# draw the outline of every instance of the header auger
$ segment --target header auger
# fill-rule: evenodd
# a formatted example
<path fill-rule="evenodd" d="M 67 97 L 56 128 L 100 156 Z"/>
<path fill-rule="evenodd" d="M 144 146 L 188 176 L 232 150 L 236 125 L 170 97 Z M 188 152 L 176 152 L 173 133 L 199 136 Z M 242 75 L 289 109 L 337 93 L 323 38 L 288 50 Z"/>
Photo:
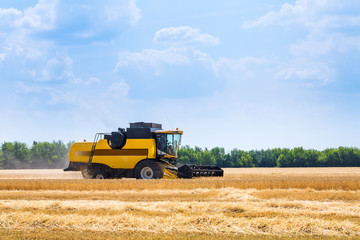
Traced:
<path fill-rule="evenodd" d="M 93 178 L 97 179 L 116 178 L 158 179 L 165 178 L 171 179 L 180 178 L 223 176 L 223 170 L 217 166 L 213 166 L 186 164 L 177 167 L 177 154 L 180 146 L 182 131 L 178 130 L 162 130 L 162 124 L 138 122 L 130 123 L 130 127 L 126 129 L 120 128 L 116 131 L 109 133 L 97 133 L 93 142 L 76 142 L 70 147 L 69 154 L 70 165 L 63 171 L 81 171 L 84 178 Z"/>

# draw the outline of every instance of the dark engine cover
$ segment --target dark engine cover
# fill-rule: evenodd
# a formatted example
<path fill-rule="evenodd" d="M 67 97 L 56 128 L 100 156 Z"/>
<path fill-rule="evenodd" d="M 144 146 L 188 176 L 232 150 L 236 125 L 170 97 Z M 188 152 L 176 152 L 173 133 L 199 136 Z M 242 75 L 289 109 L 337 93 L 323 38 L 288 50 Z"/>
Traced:
<path fill-rule="evenodd" d="M 126 142 L 126 138 L 123 132 L 118 131 L 116 132 L 112 132 L 110 136 L 109 135 L 105 138 L 107 139 L 109 144 L 111 148 L 116 149 L 120 149 L 124 146 Z M 110 143 L 109 141 L 110 139 Z"/>

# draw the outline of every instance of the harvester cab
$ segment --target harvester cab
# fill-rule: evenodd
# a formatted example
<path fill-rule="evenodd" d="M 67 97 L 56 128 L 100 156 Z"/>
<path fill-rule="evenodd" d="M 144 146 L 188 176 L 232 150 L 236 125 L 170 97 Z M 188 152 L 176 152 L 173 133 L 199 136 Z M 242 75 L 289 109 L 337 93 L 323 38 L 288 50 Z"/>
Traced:
<path fill-rule="evenodd" d="M 157 153 L 158 158 L 162 159 L 167 160 L 171 163 L 172 163 L 176 164 L 177 156 L 181 141 L 181 135 L 184 133 L 181 131 L 169 131 L 157 130 L 159 131 L 155 131 L 155 137 L 156 141 Z"/>
<path fill-rule="evenodd" d="M 204 176 L 223 176 L 223 170 L 216 166 L 195 165 L 185 164 L 177 167 L 178 151 L 180 147 L 183 131 L 177 130 L 162 130 L 162 124 L 138 122 L 130 123 L 130 127 L 126 129 L 120 128 L 116 131 L 109 133 L 97 133 L 93 142 L 76 142 L 70 147 L 69 154 L 70 165 L 63 171 L 81 171 L 84 178 L 95 178 L 99 179 L 108 178 L 134 177 L 140 179 L 179 178 L 188 178 Z"/>

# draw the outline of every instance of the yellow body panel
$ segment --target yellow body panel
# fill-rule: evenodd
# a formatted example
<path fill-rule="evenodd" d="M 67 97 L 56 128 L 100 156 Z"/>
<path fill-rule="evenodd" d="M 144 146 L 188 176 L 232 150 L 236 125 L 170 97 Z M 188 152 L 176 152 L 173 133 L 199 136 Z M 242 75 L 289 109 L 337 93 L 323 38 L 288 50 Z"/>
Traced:
<path fill-rule="evenodd" d="M 135 167 L 138 162 L 144 159 L 156 159 L 156 148 L 155 139 L 127 139 L 125 146 L 121 150 L 113 149 L 108 145 L 107 140 L 99 140 L 96 146 L 95 152 L 92 161 L 94 163 L 104 164 L 112 168 L 122 168 L 131 169 Z M 71 147 L 69 151 L 69 158 L 70 162 L 82 162 L 86 163 L 89 161 L 89 157 L 93 143 L 94 142 L 75 142 Z"/>

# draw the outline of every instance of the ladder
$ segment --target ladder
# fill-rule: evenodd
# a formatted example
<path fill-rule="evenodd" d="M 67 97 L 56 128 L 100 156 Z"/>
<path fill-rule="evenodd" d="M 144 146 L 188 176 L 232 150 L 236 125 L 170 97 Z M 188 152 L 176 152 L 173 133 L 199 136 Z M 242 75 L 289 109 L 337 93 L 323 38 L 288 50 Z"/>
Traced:
<path fill-rule="evenodd" d="M 90 154 L 88 163 L 88 167 L 91 167 L 93 158 L 97 143 L 102 137 L 103 135 L 104 137 L 105 133 L 96 133 L 95 135 L 94 142 L 93 142 Z"/>

